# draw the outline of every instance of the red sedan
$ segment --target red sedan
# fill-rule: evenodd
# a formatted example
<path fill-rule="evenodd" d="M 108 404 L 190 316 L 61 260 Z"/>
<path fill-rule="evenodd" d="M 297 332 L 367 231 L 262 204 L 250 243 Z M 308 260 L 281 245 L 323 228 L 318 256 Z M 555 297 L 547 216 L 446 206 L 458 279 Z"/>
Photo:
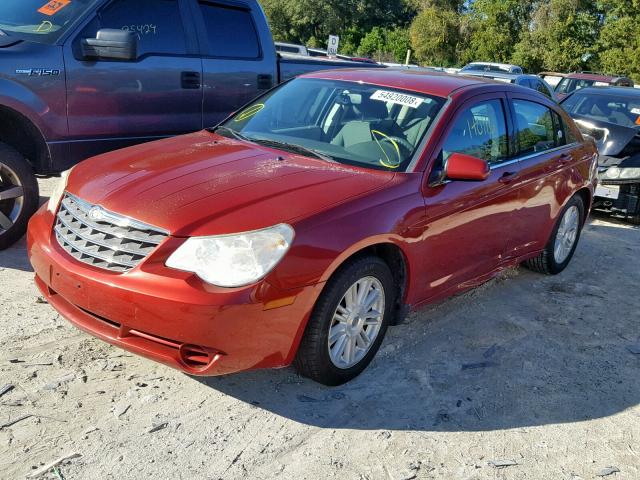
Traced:
<path fill-rule="evenodd" d="M 251 369 L 295 366 L 301 374 L 328 385 L 343 384 L 363 371 L 376 353 L 388 328 L 410 310 L 474 287 L 494 277 L 501 269 L 522 263 L 545 274 L 559 274 L 571 260 L 591 204 L 596 181 L 597 153 L 593 142 L 585 140 L 565 112 L 542 94 L 518 86 L 456 76 L 391 70 L 349 70 L 308 74 L 267 93 L 214 129 L 105 154 L 81 163 L 62 179 L 57 190 L 29 224 L 28 247 L 38 286 L 51 305 L 76 326 L 110 343 L 194 375 L 217 375 Z"/>

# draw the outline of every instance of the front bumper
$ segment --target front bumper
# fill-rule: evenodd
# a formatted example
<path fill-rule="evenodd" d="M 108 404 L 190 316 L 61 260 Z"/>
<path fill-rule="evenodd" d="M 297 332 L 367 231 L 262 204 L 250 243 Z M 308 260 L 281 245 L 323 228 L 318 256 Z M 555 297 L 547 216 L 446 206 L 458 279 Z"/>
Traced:
<path fill-rule="evenodd" d="M 193 275 L 165 268 L 163 260 L 181 240 L 170 238 L 136 268 L 122 275 L 89 266 L 69 256 L 59 245 L 52 232 L 54 216 L 43 207 L 30 221 L 28 233 L 28 254 L 35 273 L 36 284 L 51 306 L 77 327 L 111 344 L 193 375 L 211 376 L 259 368 L 274 368 L 286 366 L 292 362 L 311 311 L 323 285 L 310 286 L 290 291 L 280 291 L 265 281 L 253 286 L 239 289 L 222 289 L 205 284 Z"/>
<path fill-rule="evenodd" d="M 616 181 L 600 180 L 599 184 L 604 187 L 613 188 L 617 194 L 617 198 L 599 196 L 594 197 L 594 209 L 607 211 L 611 213 L 629 217 L 640 216 L 640 180 L 626 181 Z"/>

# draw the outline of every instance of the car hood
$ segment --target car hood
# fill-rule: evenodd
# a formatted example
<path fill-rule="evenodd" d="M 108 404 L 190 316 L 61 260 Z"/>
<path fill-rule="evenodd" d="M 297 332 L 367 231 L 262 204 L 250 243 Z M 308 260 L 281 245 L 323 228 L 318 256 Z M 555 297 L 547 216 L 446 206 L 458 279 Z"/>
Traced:
<path fill-rule="evenodd" d="M 112 211 L 164 229 L 176 236 L 203 236 L 256 230 L 284 222 L 292 223 L 329 207 L 380 188 L 392 180 L 395 173 L 353 167 L 288 153 L 226 138 L 204 131 L 193 134 L 136 146 L 98 156 L 79 164 L 70 175 L 67 192 Z"/>
<path fill-rule="evenodd" d="M 572 118 L 576 121 L 576 124 L 583 134 L 590 135 L 596 142 L 600 156 L 616 156 L 621 154 L 622 152 L 639 133 L 639 128 L 627 127 L 604 121 L 596 120 L 592 118 L 575 114 L 571 114 Z"/>

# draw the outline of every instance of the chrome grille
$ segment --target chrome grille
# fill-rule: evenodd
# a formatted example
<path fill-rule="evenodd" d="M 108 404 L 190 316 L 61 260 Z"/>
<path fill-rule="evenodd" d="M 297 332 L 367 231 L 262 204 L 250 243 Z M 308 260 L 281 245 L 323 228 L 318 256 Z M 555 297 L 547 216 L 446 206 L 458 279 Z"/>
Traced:
<path fill-rule="evenodd" d="M 120 273 L 126 272 L 137 266 L 144 259 L 167 237 L 168 233 L 160 229 L 106 210 L 99 206 L 93 205 L 65 192 L 58 212 L 54 229 L 57 240 L 61 247 L 77 260 L 96 267 Z"/>

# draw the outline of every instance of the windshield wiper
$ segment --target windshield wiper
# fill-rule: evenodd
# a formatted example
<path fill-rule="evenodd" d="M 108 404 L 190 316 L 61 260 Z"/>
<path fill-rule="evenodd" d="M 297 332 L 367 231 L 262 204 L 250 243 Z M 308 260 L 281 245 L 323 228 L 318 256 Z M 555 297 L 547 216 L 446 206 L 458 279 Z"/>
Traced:
<path fill-rule="evenodd" d="M 256 139 L 254 138 L 250 140 L 262 145 L 285 149 L 290 151 L 293 153 L 299 153 L 305 155 L 310 156 L 329 162 L 336 163 L 336 160 L 332 157 L 317 150 L 300 145 L 281 141 L 266 139 Z"/>
<path fill-rule="evenodd" d="M 231 128 L 224 126 L 219 126 L 215 128 L 210 131 L 216 132 L 219 130 L 223 130 L 229 133 L 237 139 L 239 140 L 248 141 L 253 141 L 239 132 Z"/>

